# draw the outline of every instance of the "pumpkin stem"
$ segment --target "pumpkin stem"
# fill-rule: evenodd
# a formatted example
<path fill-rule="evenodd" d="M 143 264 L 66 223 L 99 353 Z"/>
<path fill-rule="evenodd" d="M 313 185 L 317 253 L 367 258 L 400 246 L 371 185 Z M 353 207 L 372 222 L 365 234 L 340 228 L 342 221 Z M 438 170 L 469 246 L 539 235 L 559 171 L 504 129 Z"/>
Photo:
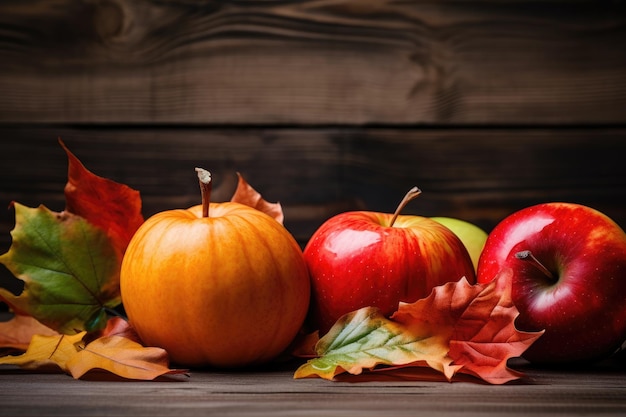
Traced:
<path fill-rule="evenodd" d="M 202 215 L 204 218 L 209 217 L 210 198 L 212 187 L 212 180 L 210 172 L 202 168 L 194 168 L 198 176 L 201 191 L 202 203 Z"/>

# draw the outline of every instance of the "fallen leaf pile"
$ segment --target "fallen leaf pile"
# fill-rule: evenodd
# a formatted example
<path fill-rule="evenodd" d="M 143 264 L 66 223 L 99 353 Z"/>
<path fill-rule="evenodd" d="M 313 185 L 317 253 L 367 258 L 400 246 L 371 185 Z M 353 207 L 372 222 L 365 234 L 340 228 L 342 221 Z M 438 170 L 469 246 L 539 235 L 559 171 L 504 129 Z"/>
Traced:
<path fill-rule="evenodd" d="M 520 356 L 543 332 L 519 332 L 513 324 L 518 312 L 511 299 L 510 275 L 507 279 L 496 280 L 487 285 L 470 285 L 465 279 L 436 287 L 429 297 L 410 304 L 402 303 L 396 313 L 389 319 L 383 316 L 378 309 L 366 307 L 341 317 L 327 334 L 317 342 L 312 355 L 316 357 L 300 367 L 295 373 L 294 378 L 317 377 L 332 380 L 344 373 L 359 375 L 366 371 L 387 372 L 403 368 L 403 379 L 420 379 L 423 375 L 421 368 L 428 367 L 441 373 L 449 382 L 458 373 L 468 374 L 492 384 L 502 384 L 519 378 L 521 374 L 506 367 L 509 358 Z M 306 348 L 299 351 L 302 356 L 306 356 Z M 311 340 L 304 341 L 310 346 Z"/>
<path fill-rule="evenodd" d="M 109 330 L 101 333 L 94 339 L 90 341 L 88 333 L 84 331 L 71 335 L 63 334 L 43 335 L 37 334 L 33 335 L 25 353 L 17 356 L 8 355 L 0 358 L 0 365 L 17 365 L 24 369 L 33 370 L 57 370 L 65 372 L 71 375 L 75 378 L 79 378 L 91 371 L 106 371 L 124 378 L 133 379 L 151 380 L 161 376 L 185 374 L 186 370 L 173 370 L 169 368 L 169 362 L 167 352 L 163 349 L 152 347 L 146 347 L 129 337 L 113 333 Z M 117 321 L 122 320 L 113 318 L 108 328 L 120 327 Z"/>

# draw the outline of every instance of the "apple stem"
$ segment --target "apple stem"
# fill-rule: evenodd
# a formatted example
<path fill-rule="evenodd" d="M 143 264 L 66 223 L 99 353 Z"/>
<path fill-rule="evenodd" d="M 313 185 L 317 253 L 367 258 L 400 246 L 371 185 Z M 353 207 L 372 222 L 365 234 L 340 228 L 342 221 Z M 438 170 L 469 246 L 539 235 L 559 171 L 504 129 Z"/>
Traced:
<path fill-rule="evenodd" d="M 518 252 L 514 255 L 518 259 L 531 262 L 531 263 L 545 274 L 551 281 L 556 281 L 557 279 L 551 271 L 547 268 L 534 256 L 530 250 L 524 250 L 522 251 Z"/>
<path fill-rule="evenodd" d="M 195 168 L 199 181 L 201 191 L 202 203 L 202 215 L 204 218 L 209 217 L 210 198 L 212 187 L 212 180 L 210 172 L 202 168 Z"/>
<path fill-rule="evenodd" d="M 412 187 L 406 194 L 396 209 L 390 222 L 389 227 L 392 227 L 400 213 L 408 203 L 414 199 L 421 194 L 421 190 L 417 187 Z"/>

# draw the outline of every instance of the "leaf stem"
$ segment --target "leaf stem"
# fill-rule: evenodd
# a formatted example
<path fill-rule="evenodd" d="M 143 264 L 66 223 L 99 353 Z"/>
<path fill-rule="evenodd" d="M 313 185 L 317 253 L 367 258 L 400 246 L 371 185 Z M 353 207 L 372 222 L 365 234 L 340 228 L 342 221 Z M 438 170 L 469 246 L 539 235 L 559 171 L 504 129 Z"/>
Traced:
<path fill-rule="evenodd" d="M 417 187 L 412 187 L 407 193 L 397 207 L 390 222 L 389 227 L 392 227 L 400 213 L 408 203 L 414 199 L 421 194 L 421 190 Z"/>
<path fill-rule="evenodd" d="M 515 253 L 515 257 L 518 259 L 530 262 L 534 266 L 540 270 L 544 275 L 554 282 L 558 281 L 558 278 L 535 257 L 530 250 L 524 250 L 519 252 Z"/>
<path fill-rule="evenodd" d="M 212 189 L 212 182 L 211 173 L 205 169 L 196 167 L 195 170 L 197 174 L 201 191 L 202 205 L 202 215 L 204 218 L 209 217 L 210 196 Z"/>

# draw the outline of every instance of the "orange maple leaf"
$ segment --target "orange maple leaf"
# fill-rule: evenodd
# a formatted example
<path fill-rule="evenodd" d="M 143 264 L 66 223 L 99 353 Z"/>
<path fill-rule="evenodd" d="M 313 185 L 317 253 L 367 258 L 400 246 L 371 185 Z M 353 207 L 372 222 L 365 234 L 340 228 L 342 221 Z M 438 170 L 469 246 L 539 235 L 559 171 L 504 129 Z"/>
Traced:
<path fill-rule="evenodd" d="M 502 270 L 500 279 L 485 285 L 471 285 L 464 279 L 456 283 L 450 283 L 436 288 L 430 296 L 422 301 L 410 304 L 401 303 L 398 310 L 391 318 L 408 326 L 428 326 L 431 332 L 438 332 L 448 340 L 449 349 L 447 355 L 452 361 L 458 372 L 473 375 L 493 384 L 500 384 L 519 378 L 520 374 L 507 367 L 507 362 L 511 358 L 520 356 L 544 332 L 523 332 L 516 329 L 514 323 L 519 313 L 511 298 L 511 270 Z"/>

